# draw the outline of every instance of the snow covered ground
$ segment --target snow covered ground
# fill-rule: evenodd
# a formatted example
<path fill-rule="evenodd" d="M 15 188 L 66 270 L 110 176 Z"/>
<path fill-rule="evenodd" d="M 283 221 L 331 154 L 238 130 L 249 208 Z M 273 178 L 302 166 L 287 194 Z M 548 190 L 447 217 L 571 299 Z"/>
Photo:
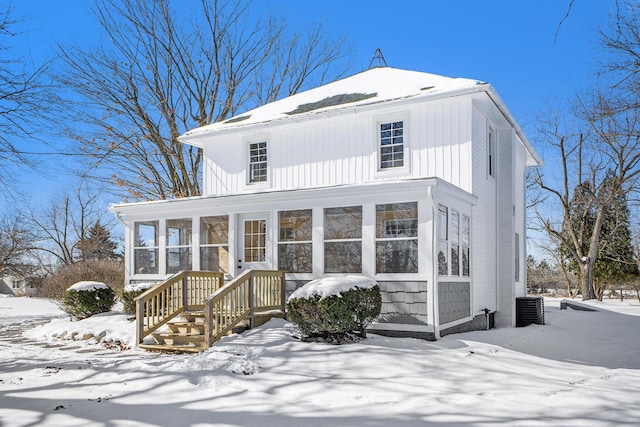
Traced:
<path fill-rule="evenodd" d="M 29 298 L 0 298 L 0 426 L 103 426 L 116 427 L 173 426 L 422 426 L 427 425 L 478 426 L 482 425 L 565 426 L 640 425 L 640 306 L 636 301 L 592 303 L 599 311 L 559 310 L 559 300 L 545 299 L 545 324 L 452 335 L 435 342 L 370 335 L 368 340 L 339 346 L 293 341 L 291 324 L 274 319 L 262 327 L 223 340 L 208 351 L 197 355 L 161 355 L 135 350 L 118 351 L 106 349 L 97 341 L 126 344 L 133 342 L 133 325 L 123 315 L 112 313 L 72 323 L 48 300 Z M 50 319 L 58 318 L 45 326 L 33 328 L 22 335 L 25 323 Z M 65 338 L 95 335 L 85 341 L 54 338 L 66 330 Z"/>

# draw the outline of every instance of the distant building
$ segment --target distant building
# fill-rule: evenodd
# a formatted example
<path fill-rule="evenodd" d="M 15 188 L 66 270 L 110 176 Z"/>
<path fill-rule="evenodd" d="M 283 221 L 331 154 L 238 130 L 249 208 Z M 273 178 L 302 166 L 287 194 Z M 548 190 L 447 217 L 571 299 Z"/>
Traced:
<path fill-rule="evenodd" d="M 376 279 L 383 289 L 382 315 L 371 329 L 396 334 L 435 338 L 454 331 L 484 327 L 495 318 L 496 325 L 515 325 L 515 298 L 526 295 L 525 210 L 525 169 L 540 164 L 540 159 L 492 86 L 483 82 L 391 68 L 374 68 L 335 82 L 257 108 L 227 120 L 189 131 L 180 138 L 183 143 L 203 149 L 203 196 L 185 199 L 112 205 L 110 209 L 125 224 L 126 278 L 129 282 L 159 280 L 181 270 L 219 270 L 234 278 L 245 269 L 285 269 L 288 293 L 311 280 L 328 275 L 360 274 Z"/>
<path fill-rule="evenodd" d="M 30 285 L 25 278 L 18 276 L 7 275 L 7 276 L 0 277 L 0 294 L 8 294 L 18 296 L 29 296 L 37 294 L 38 290 Z"/>

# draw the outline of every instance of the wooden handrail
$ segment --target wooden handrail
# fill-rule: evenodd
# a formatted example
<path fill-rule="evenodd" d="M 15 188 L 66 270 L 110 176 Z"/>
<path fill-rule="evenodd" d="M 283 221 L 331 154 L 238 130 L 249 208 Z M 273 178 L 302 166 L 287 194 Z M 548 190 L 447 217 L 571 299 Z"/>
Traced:
<path fill-rule="evenodd" d="M 285 310 L 285 276 L 283 271 L 249 270 L 225 285 L 204 301 L 205 329 L 205 348 L 209 347 L 224 336 L 242 321 L 248 319 L 252 328 L 254 325 L 255 311 Z"/>
<path fill-rule="evenodd" d="M 181 313 L 190 310 L 204 308 L 204 302 L 205 298 L 221 288 L 224 282 L 224 272 L 182 271 L 177 273 L 135 298 L 136 306 L 136 340 L 138 344 L 142 343 L 143 339 Z"/>

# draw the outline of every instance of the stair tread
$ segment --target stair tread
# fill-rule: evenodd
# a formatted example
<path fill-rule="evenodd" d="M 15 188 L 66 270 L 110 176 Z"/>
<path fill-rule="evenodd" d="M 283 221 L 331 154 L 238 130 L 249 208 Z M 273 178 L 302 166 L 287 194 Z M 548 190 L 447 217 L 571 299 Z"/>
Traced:
<path fill-rule="evenodd" d="M 170 345 L 166 344 L 139 344 L 138 347 L 143 349 L 152 351 L 173 352 L 194 352 L 194 353 L 203 351 L 204 347 L 202 345 L 184 344 L 174 344 Z"/>
<path fill-rule="evenodd" d="M 177 337 L 200 337 L 205 336 L 201 333 L 190 333 L 170 332 L 156 332 L 152 334 L 153 336 L 170 337 L 168 338 Z"/>

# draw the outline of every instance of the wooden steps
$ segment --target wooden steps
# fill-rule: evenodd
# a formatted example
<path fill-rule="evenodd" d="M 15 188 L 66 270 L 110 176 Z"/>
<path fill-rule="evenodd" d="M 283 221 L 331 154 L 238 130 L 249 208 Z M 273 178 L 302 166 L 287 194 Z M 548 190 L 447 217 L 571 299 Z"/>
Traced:
<path fill-rule="evenodd" d="M 173 353 L 196 353 L 206 350 L 205 337 L 204 311 L 192 311 L 182 313 L 177 321 L 167 323 L 167 331 L 155 332 L 151 334 L 154 340 L 154 344 L 139 344 L 138 347 L 149 351 Z M 269 311 L 271 312 L 255 313 L 255 326 L 259 326 L 265 323 L 273 317 L 283 318 L 285 314 L 280 311 Z M 249 321 L 245 320 L 227 334 L 242 333 L 249 328 Z"/>

